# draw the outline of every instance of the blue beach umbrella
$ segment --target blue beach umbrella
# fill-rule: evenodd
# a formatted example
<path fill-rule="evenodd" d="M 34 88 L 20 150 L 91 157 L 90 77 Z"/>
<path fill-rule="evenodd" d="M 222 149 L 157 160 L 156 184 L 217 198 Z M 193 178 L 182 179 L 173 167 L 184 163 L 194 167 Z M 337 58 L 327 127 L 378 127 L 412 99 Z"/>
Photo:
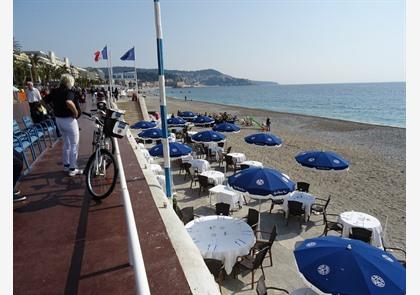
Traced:
<path fill-rule="evenodd" d="M 256 133 L 245 137 L 244 139 L 247 143 L 262 146 L 280 147 L 282 143 L 281 139 L 275 135 L 270 133 Z"/>
<path fill-rule="evenodd" d="M 198 116 L 192 121 L 195 125 L 199 126 L 202 125 L 210 124 L 214 123 L 214 119 L 210 117 L 202 115 Z"/>
<path fill-rule="evenodd" d="M 289 193 L 295 191 L 295 183 L 285 174 L 275 169 L 262 167 L 251 167 L 236 173 L 228 178 L 228 185 L 239 192 L 249 194 L 252 198 L 261 200 L 264 199 L 275 198 Z"/>
<path fill-rule="evenodd" d="M 130 126 L 130 128 L 135 129 L 146 129 L 155 128 L 157 125 L 158 124 L 154 121 L 146 121 L 142 120 L 142 121 L 137 122 L 134 124 Z"/>
<path fill-rule="evenodd" d="M 218 132 L 210 130 L 206 130 L 204 131 L 198 132 L 191 137 L 192 141 L 197 142 L 220 142 L 224 140 L 225 140 L 225 136 L 222 134 Z"/>
<path fill-rule="evenodd" d="M 320 170 L 341 170 L 348 169 L 349 165 L 348 161 L 343 158 L 339 155 L 333 152 L 329 151 L 305 151 L 307 152 L 302 152 L 295 156 L 296 161 L 303 166 Z"/>
<path fill-rule="evenodd" d="M 184 119 L 191 119 L 196 117 L 197 115 L 196 113 L 189 111 L 183 111 L 185 112 L 181 112 L 179 113 L 179 117 L 180 117 Z"/>
<path fill-rule="evenodd" d="M 397 260 L 393 255 L 373 246 L 361 241 L 331 236 L 326 237 L 307 239 L 293 251 L 298 268 L 305 280 L 322 292 L 332 294 L 373 294 L 371 295 L 393 294 L 397 295 L 406 293 L 406 270 Z"/>
<path fill-rule="evenodd" d="M 177 142 L 170 142 L 169 145 L 170 158 L 179 158 L 179 157 L 187 155 L 192 152 L 192 148 L 184 144 Z M 159 144 L 149 149 L 149 154 L 154 157 L 163 157 L 163 144 Z"/>
<path fill-rule="evenodd" d="M 168 128 L 169 127 L 171 127 L 184 126 L 186 123 L 187 122 L 183 119 L 179 117 L 175 117 L 167 119 Z"/>
<path fill-rule="evenodd" d="M 139 137 L 143 139 L 158 139 L 162 138 L 162 129 L 158 128 L 151 128 L 153 129 L 148 129 L 143 131 L 138 134 Z"/>
<path fill-rule="evenodd" d="M 231 123 L 224 122 L 219 124 L 218 124 L 213 127 L 213 131 L 224 132 L 229 132 L 236 133 L 240 131 L 240 127 L 236 125 Z"/>

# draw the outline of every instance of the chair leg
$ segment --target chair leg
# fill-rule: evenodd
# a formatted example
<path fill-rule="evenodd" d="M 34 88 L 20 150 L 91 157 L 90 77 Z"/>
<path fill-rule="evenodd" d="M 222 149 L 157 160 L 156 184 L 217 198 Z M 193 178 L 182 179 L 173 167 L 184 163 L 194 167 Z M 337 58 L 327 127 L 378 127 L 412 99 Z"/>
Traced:
<path fill-rule="evenodd" d="M 252 270 L 252 290 L 254 286 L 254 276 L 255 270 Z"/>
<path fill-rule="evenodd" d="M 274 266 L 273 265 L 272 257 L 271 248 L 269 249 L 269 253 L 270 257 L 269 255 L 270 261 L 270 266 Z"/>
<path fill-rule="evenodd" d="M 271 213 L 274 206 L 274 203 L 272 203 L 270 207 L 269 213 Z"/>

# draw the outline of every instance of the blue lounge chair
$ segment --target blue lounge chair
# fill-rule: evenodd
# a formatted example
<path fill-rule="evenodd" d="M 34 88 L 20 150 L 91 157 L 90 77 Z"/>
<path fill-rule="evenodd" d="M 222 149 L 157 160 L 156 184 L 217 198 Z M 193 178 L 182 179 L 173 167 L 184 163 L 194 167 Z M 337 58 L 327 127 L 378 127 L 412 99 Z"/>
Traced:
<path fill-rule="evenodd" d="M 37 155 L 36 157 L 34 146 L 37 145 L 39 150 L 40 154 L 42 153 L 42 147 L 40 142 L 40 138 L 38 134 L 38 130 L 35 128 L 24 129 L 22 130 L 16 120 L 14 118 L 13 123 L 13 135 L 18 137 L 20 139 L 26 140 L 30 142 L 31 144 L 32 149 L 31 149 L 36 159 Z M 25 135 L 25 137 L 24 138 L 21 136 Z"/>
<path fill-rule="evenodd" d="M 38 135 L 44 142 L 46 147 L 46 140 L 45 136 L 49 136 L 48 137 L 50 144 L 51 147 L 53 143 L 52 137 L 52 134 L 56 134 L 56 129 L 54 122 L 50 119 L 45 120 L 39 123 L 35 123 L 33 122 L 31 117 L 27 116 L 22 116 L 22 120 L 26 128 L 31 128 L 35 127 L 38 131 Z M 57 139 L 57 135 L 53 136 L 55 137 L 55 141 Z"/>

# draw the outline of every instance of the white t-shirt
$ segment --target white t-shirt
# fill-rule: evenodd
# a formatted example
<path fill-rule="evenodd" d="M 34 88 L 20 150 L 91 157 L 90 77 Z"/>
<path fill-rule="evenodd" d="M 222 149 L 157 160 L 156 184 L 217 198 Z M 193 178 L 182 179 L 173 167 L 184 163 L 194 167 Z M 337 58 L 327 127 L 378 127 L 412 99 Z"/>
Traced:
<path fill-rule="evenodd" d="M 27 100 L 29 103 L 38 102 L 42 100 L 42 98 L 38 89 L 34 87 L 33 88 L 32 90 L 27 89 L 25 90 L 26 94 Z"/>

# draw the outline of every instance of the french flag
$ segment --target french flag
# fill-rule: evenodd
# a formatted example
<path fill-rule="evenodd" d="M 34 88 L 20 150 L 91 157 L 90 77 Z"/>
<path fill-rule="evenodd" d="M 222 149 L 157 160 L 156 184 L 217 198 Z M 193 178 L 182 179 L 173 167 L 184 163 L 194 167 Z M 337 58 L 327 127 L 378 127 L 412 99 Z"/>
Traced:
<path fill-rule="evenodd" d="M 102 51 L 99 51 L 99 50 L 94 53 L 94 61 L 97 62 L 101 59 L 107 60 L 108 59 L 107 56 L 107 46 L 105 46 Z"/>

